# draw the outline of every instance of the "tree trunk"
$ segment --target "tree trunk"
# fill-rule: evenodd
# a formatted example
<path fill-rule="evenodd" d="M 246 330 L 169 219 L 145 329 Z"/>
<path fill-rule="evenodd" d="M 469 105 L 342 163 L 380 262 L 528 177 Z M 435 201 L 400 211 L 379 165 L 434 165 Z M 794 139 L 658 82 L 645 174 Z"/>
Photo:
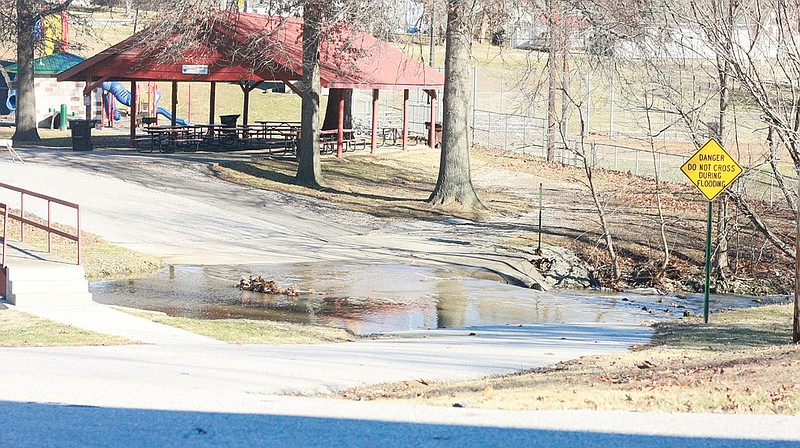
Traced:
<path fill-rule="evenodd" d="M 344 114 L 343 127 L 346 129 L 352 129 L 352 103 L 353 89 L 345 89 L 333 88 L 329 90 L 328 102 L 322 127 L 322 130 L 329 130 L 338 129 L 339 102 L 344 97 Z"/>
<path fill-rule="evenodd" d="M 648 94 L 646 90 L 644 97 L 647 123 L 648 141 L 652 157 L 654 173 L 655 190 L 656 204 L 657 208 L 659 233 L 664 257 L 658 272 L 656 273 L 656 277 L 659 281 L 665 276 L 670 260 L 670 250 L 666 232 L 667 224 L 663 208 L 662 192 L 660 186 L 660 177 L 659 162 L 656 149 L 651 113 L 653 106 L 653 98 L 648 102 Z"/>
<path fill-rule="evenodd" d="M 319 7 L 307 2 L 304 9 L 302 78 L 301 135 L 298 150 L 298 170 L 296 176 L 296 182 L 301 185 L 320 189 L 323 182 L 320 159 L 319 143 L 320 127 L 319 116 L 321 87 L 320 82 L 320 14 Z"/>
<path fill-rule="evenodd" d="M 448 0 L 448 18 L 446 34 L 445 79 L 443 102 L 443 129 L 439 173 L 436 186 L 428 201 L 433 205 L 439 206 L 457 203 L 466 208 L 485 208 L 476 193 L 471 179 L 470 164 L 469 118 L 470 100 L 471 20 L 470 2 L 463 0 Z"/>
<path fill-rule="evenodd" d="M 548 84 L 547 135 L 546 160 L 551 162 L 555 160 L 555 153 L 556 131 L 557 122 L 556 115 L 556 98 L 558 67 L 556 57 L 559 45 L 558 45 L 556 20 L 557 20 L 555 0 L 549 0 L 549 49 L 547 61 L 548 73 Z"/>
<path fill-rule="evenodd" d="M 723 193 L 719 201 L 717 233 L 717 248 L 714 262 L 716 275 L 718 283 L 724 282 L 729 268 L 728 253 L 728 221 L 727 193 Z M 717 133 L 716 137 L 724 149 L 724 140 L 729 98 L 729 63 L 718 54 L 716 60 L 719 83 L 719 105 Z M 729 8 L 725 17 L 726 29 L 725 43 L 727 47 L 731 45 L 732 36 L 733 12 L 729 1 Z"/>
<path fill-rule="evenodd" d="M 26 0 L 17 0 L 17 60 L 18 67 L 16 85 L 17 96 L 16 113 L 16 129 L 12 139 L 16 141 L 36 141 L 40 140 L 37 127 L 35 94 L 34 87 L 34 37 L 33 30 L 37 15 L 35 4 Z"/>

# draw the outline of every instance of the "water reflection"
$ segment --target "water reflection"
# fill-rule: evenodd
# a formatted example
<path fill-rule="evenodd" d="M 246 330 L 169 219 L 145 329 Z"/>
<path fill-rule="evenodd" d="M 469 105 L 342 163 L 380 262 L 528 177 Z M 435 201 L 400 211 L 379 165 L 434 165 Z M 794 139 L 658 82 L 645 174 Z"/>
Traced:
<path fill-rule="evenodd" d="M 309 323 L 346 328 L 357 334 L 365 334 L 412 329 L 560 322 L 604 322 L 611 323 L 673 318 L 688 310 L 698 313 L 702 310 L 702 296 L 684 298 L 589 292 L 543 292 L 510 286 L 493 281 L 474 278 L 468 272 L 439 267 L 348 262 L 280 265 L 206 266 L 171 265 L 149 277 L 124 281 L 94 282 L 89 286 L 96 302 L 161 311 L 170 315 L 210 319 L 243 318 Z M 240 276 L 259 275 L 276 281 L 284 287 L 297 284 L 304 290 L 312 289 L 317 292 L 294 297 L 241 291 L 234 287 Z M 711 309 L 752 306 L 752 298 L 716 296 Z"/>

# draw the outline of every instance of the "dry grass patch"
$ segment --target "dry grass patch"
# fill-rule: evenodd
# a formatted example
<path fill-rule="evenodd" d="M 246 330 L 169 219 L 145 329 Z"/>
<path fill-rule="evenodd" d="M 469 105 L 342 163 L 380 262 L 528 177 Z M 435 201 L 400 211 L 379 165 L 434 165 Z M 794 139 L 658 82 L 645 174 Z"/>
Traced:
<path fill-rule="evenodd" d="M 160 268 L 161 264 L 160 260 L 156 257 L 111 244 L 98 236 L 87 232 L 81 232 L 82 244 L 82 264 L 89 280 L 101 280 L 106 279 L 139 277 L 153 272 Z M 72 262 L 77 261 L 77 243 L 68 239 L 54 235 L 52 239 L 52 253 L 62 259 Z M 26 225 L 25 230 L 25 243 L 30 246 L 43 251 L 47 250 L 47 235 L 45 231 Z M 12 242 L 21 240 L 19 222 L 10 219 L 8 240 Z M 74 227 L 55 224 L 55 227 L 72 235 L 76 233 Z M 45 221 L 33 215 L 28 215 L 25 217 L 45 224 Z M 0 216 L 0 227 L 3 220 Z"/>
<path fill-rule="evenodd" d="M 62 324 L 25 313 L 17 310 L 0 308 L 0 347 L 46 347 L 57 346 L 100 346 L 134 344 L 134 342 L 121 337 L 106 335 L 76 328 L 71 326 Z"/>
<path fill-rule="evenodd" d="M 312 190 L 295 184 L 294 178 L 298 166 L 294 160 L 271 158 L 250 162 L 222 162 L 212 168 L 223 179 L 257 188 L 303 195 L 335 203 L 348 210 L 364 212 L 383 218 L 397 218 L 437 220 L 455 217 L 480 220 L 492 215 L 507 213 L 518 213 L 530 206 L 527 202 L 509 192 L 498 189 L 482 189 L 478 191 L 479 197 L 490 207 L 490 211 L 477 211 L 458 208 L 433 208 L 426 202 L 435 186 L 438 174 L 439 151 L 426 148 L 415 148 L 405 151 L 391 150 L 374 155 L 364 154 L 348 155 L 343 158 L 324 158 L 321 163 L 326 186 L 323 190 Z M 498 155 L 485 151 L 475 150 L 472 156 L 475 169 L 489 168 L 498 162 L 491 159 Z"/>
<path fill-rule="evenodd" d="M 355 341 L 357 337 L 342 329 L 318 326 L 278 322 L 243 319 L 231 319 L 207 320 L 168 316 L 162 313 L 127 309 L 122 310 L 136 316 L 148 319 L 154 322 L 175 327 L 215 339 L 234 344 L 312 344 Z"/>
<path fill-rule="evenodd" d="M 624 354 L 587 357 L 524 373 L 456 383 L 438 383 L 406 382 L 352 390 L 342 394 L 347 398 L 362 400 L 400 400 L 434 405 L 508 409 L 586 409 L 631 410 L 654 412 L 705 412 L 797 414 L 800 408 L 800 347 L 791 344 L 791 305 L 780 305 L 711 315 L 712 324 L 704 325 L 697 319 L 658 324 L 652 344 Z"/>

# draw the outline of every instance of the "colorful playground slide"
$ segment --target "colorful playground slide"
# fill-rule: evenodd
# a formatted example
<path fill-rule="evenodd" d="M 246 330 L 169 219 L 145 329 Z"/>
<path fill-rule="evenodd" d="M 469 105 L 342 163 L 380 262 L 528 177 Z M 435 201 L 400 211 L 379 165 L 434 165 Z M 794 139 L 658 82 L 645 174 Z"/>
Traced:
<path fill-rule="evenodd" d="M 112 81 L 107 81 L 102 83 L 103 90 L 110 93 L 122 104 L 129 107 L 131 106 L 131 102 L 132 96 L 130 91 L 123 86 L 120 82 Z M 164 117 L 171 122 L 172 118 L 172 114 L 168 110 L 161 106 L 157 106 L 156 112 Z M 184 118 L 176 118 L 175 123 L 181 125 L 188 125 L 189 123 Z M 114 107 L 114 119 L 118 121 L 121 117 Z M 156 100 L 156 105 L 160 96 L 159 94 Z"/>

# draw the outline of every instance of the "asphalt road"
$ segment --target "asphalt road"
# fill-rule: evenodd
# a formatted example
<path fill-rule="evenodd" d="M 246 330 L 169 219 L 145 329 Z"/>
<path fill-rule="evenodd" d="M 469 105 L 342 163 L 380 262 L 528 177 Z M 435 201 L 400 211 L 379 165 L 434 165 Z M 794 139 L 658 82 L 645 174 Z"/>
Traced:
<path fill-rule="evenodd" d="M 635 326 L 571 325 L 484 328 L 423 332 L 393 338 L 329 345 L 299 346 L 232 346 L 119 315 L 99 307 L 35 310 L 39 314 L 79 326 L 142 340 L 146 344 L 116 347 L 0 348 L 0 411 L 5 418 L 0 430 L 1 447 L 89 447 L 304 446 L 337 447 L 451 446 L 468 447 L 505 446 L 558 447 L 562 446 L 735 447 L 800 446 L 800 421 L 797 417 L 570 411 L 527 412 L 481 410 L 470 408 L 439 408 L 390 403 L 352 402 L 303 396 L 352 386 L 403 380 L 457 379 L 517 371 L 589 354 L 617 352 L 647 340 L 649 329 Z M 404 257 L 455 249 L 422 235 L 388 231 L 366 217 L 293 198 L 229 185 L 205 175 L 206 159 L 167 161 L 114 151 L 82 154 L 33 150 L 22 153 L 34 162 L 23 165 L 0 162 L 0 180 L 82 203 L 85 228 L 119 244 L 152 253 L 173 262 L 203 259 L 210 263 L 264 259 L 283 262 L 318 259 Z M 455 237 L 469 238 L 444 224 L 426 235 L 444 231 Z M 266 241 L 272 249 L 255 251 L 246 248 Z"/>

